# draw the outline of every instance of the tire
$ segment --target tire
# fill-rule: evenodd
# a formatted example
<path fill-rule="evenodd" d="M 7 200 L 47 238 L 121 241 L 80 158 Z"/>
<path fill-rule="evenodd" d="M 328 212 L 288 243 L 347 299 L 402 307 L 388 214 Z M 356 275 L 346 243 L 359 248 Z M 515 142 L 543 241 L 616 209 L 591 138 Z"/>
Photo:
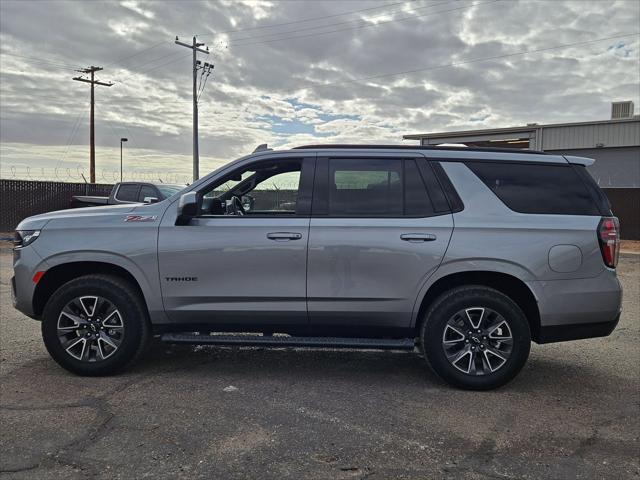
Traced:
<path fill-rule="evenodd" d="M 145 304 L 136 289 L 128 282 L 118 277 L 107 275 L 87 275 L 75 279 L 63 285 L 50 297 L 43 312 L 42 335 L 46 348 L 53 359 L 62 367 L 73 373 L 84 376 L 101 376 L 110 375 L 121 371 L 136 361 L 145 349 L 152 333 Z"/>
<path fill-rule="evenodd" d="M 487 390 L 497 388 L 511 381 L 519 372 L 526 362 L 530 351 L 531 339 L 529 326 L 526 316 L 515 302 L 501 292 L 485 286 L 470 285 L 457 287 L 444 293 L 431 304 L 426 313 L 420 329 L 420 341 L 424 356 L 434 372 L 446 382 L 455 387 L 471 390 Z"/>

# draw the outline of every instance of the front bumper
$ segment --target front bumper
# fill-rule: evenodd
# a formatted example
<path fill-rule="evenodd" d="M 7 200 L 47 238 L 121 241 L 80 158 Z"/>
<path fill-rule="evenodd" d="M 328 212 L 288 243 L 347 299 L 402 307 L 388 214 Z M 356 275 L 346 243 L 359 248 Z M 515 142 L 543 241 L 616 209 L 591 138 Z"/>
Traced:
<path fill-rule="evenodd" d="M 13 307 L 29 317 L 35 318 L 33 306 L 33 301 L 36 284 L 33 280 L 34 273 L 38 271 L 47 271 L 47 265 L 30 245 L 29 246 L 13 251 L 13 265 L 14 275 L 11 281 Z"/>

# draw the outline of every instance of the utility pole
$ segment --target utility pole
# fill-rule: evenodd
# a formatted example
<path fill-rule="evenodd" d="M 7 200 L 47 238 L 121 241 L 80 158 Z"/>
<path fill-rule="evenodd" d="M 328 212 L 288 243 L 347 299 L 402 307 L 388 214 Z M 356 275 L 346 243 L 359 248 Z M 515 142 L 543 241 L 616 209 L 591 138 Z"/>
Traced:
<path fill-rule="evenodd" d="M 120 139 L 120 182 L 124 181 L 123 180 L 123 142 L 127 142 L 129 140 L 128 139 L 124 137 Z"/>
<path fill-rule="evenodd" d="M 99 85 L 109 87 L 113 85 L 111 82 L 107 83 L 95 80 L 94 76 L 95 72 L 103 70 L 103 68 L 101 67 L 90 66 L 89 68 L 78 70 L 78 72 L 91 75 L 90 79 L 79 77 L 74 77 L 73 80 L 74 80 L 91 84 L 91 91 L 90 122 L 90 183 L 95 183 L 95 139 L 94 116 L 94 85 Z"/>
<path fill-rule="evenodd" d="M 197 73 L 198 64 L 197 57 L 197 51 L 209 55 L 208 46 L 206 49 L 198 48 L 204 46 L 204 43 L 197 42 L 196 36 L 193 36 L 192 44 L 190 44 L 179 41 L 178 35 L 176 36 L 175 43 L 181 46 L 192 49 L 193 53 L 192 67 L 193 79 L 193 182 L 199 178 L 199 158 L 198 135 L 198 124 Z"/>

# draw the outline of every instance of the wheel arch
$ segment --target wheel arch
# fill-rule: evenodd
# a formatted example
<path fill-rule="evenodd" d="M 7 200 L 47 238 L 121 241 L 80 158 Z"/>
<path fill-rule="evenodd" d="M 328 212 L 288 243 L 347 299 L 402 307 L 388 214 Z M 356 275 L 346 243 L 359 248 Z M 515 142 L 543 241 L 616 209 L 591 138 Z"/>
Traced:
<path fill-rule="evenodd" d="M 85 275 L 96 274 L 111 275 L 122 279 L 132 286 L 148 308 L 146 299 L 143 291 L 136 277 L 124 267 L 112 263 L 96 261 L 74 261 L 56 265 L 46 271 L 39 281 L 34 291 L 33 300 L 33 310 L 36 318 L 41 318 L 43 311 L 48 300 L 55 291 L 64 284 L 74 279 Z"/>
<path fill-rule="evenodd" d="M 537 302 L 533 293 L 525 283 L 517 277 L 507 273 L 492 271 L 463 271 L 449 274 L 438 279 L 428 288 L 421 301 L 415 321 L 415 331 L 418 332 L 425 319 L 425 314 L 430 305 L 443 293 L 453 288 L 464 285 L 479 285 L 492 288 L 504 294 L 513 300 L 523 311 L 528 321 L 532 339 L 537 342 L 539 338 L 540 328 L 540 314 Z"/>

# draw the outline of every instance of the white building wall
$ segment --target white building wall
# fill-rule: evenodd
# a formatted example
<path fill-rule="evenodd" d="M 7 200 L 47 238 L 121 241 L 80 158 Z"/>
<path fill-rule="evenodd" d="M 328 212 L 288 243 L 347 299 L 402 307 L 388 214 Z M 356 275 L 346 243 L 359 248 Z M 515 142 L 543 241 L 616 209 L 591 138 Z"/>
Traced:
<path fill-rule="evenodd" d="M 551 150 L 584 149 L 596 148 L 600 143 L 606 148 L 640 146 L 640 118 L 639 120 L 575 125 L 542 127 L 542 150 L 546 151 Z"/>

